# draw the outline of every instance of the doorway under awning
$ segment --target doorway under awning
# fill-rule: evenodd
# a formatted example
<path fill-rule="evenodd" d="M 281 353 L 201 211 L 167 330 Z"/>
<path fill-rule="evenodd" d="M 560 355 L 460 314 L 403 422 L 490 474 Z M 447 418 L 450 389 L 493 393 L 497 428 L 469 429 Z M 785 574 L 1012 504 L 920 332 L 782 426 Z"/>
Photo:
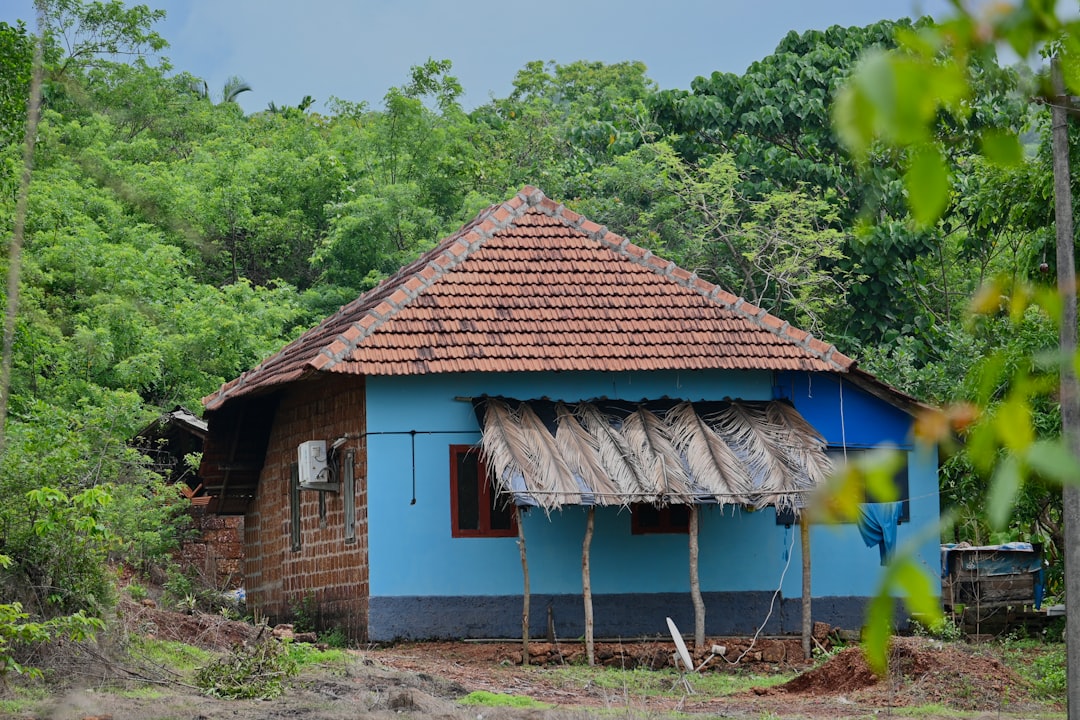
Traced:
<path fill-rule="evenodd" d="M 695 611 L 695 648 L 704 645 L 705 610 L 698 577 L 698 505 L 776 506 L 778 512 L 801 514 L 807 494 L 826 481 L 831 469 L 824 438 L 786 400 L 705 402 L 663 399 L 632 403 L 604 400 L 570 402 L 546 399 L 524 401 L 500 397 L 483 397 L 472 400 L 482 429 L 482 454 L 496 490 L 514 500 L 524 583 L 522 618 L 523 659 L 528 657 L 530 582 L 521 508 L 535 505 L 547 512 L 569 505 L 589 506 L 582 550 L 582 586 L 585 611 L 586 652 L 590 666 L 594 661 L 590 552 L 596 505 L 628 506 L 634 503 L 689 505 L 689 539 L 690 589 Z M 803 545 L 804 647 L 809 641 L 809 537 L 805 521 L 800 528 Z"/>

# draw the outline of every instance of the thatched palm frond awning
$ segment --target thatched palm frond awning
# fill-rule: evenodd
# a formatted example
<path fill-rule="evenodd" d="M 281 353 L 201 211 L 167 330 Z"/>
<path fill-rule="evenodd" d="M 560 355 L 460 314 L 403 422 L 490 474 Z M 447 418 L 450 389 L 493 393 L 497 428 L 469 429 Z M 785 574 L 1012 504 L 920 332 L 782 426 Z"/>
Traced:
<path fill-rule="evenodd" d="M 483 429 L 482 450 L 497 491 L 513 496 L 515 504 L 539 506 L 549 511 L 567 505 L 628 505 L 634 502 L 665 504 L 721 503 L 794 510 L 803 505 L 802 495 L 823 483 L 831 468 L 822 436 L 787 402 L 692 402 L 667 400 L 632 403 L 601 400 L 574 403 L 485 397 L 473 401 Z"/>

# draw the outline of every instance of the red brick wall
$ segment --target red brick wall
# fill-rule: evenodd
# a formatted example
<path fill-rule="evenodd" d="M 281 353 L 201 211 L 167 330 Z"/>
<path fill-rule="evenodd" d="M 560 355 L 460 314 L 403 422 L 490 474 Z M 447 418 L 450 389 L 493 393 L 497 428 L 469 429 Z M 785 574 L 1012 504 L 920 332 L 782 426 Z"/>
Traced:
<path fill-rule="evenodd" d="M 206 584 L 222 590 L 244 587 L 243 563 L 244 559 L 244 518 L 240 516 L 223 516 L 207 513 L 205 505 L 193 504 L 190 510 L 193 528 L 197 533 L 193 538 L 183 543 L 178 556 L 180 563 L 193 569 Z"/>
<path fill-rule="evenodd" d="M 366 460 L 361 452 L 365 418 L 365 396 L 363 378 L 352 376 L 331 377 L 290 385 L 278 406 L 256 495 L 245 515 L 245 573 L 248 610 L 261 612 L 273 622 L 290 619 L 302 607 L 321 628 L 341 628 L 353 640 L 366 641 L 369 586 L 367 537 Z M 342 459 L 349 448 L 355 450 L 354 475 L 356 479 L 356 529 L 354 542 L 345 543 L 343 501 L 340 493 L 325 493 L 326 511 L 324 522 L 319 515 L 319 491 L 301 490 L 301 550 L 292 551 L 290 528 L 290 466 L 297 461 L 297 445 L 308 440 L 332 441 L 347 434 L 350 438 L 337 452 Z"/>

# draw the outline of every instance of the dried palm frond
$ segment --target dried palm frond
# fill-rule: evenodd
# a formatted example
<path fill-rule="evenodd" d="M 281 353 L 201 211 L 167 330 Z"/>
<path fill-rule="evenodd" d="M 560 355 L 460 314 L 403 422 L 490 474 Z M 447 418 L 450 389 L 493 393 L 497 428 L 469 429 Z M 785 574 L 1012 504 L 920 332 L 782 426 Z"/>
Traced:
<path fill-rule="evenodd" d="M 599 455 L 599 445 L 597 439 L 588 432 L 565 404 L 560 401 L 555 407 L 557 425 L 555 441 L 570 470 L 580 476 L 585 485 L 591 490 L 596 504 L 618 504 L 620 501 L 618 488 L 609 477 L 601 462 Z"/>
<path fill-rule="evenodd" d="M 610 419 L 591 403 L 580 403 L 577 408 L 577 413 L 586 429 L 596 440 L 600 461 L 608 477 L 613 481 L 621 495 L 629 500 L 647 491 L 647 482 L 636 457 L 627 444 L 625 439 L 612 425 Z"/>
<path fill-rule="evenodd" d="M 511 480 L 514 474 L 519 473 L 525 478 L 527 489 L 529 478 L 528 470 L 531 463 L 528 453 L 528 445 L 514 414 L 506 403 L 498 399 L 488 398 L 485 402 L 484 424 L 481 445 L 485 461 L 497 489 L 501 492 L 512 493 Z"/>
<path fill-rule="evenodd" d="M 734 401 L 729 407 L 708 419 L 740 459 L 744 461 L 752 479 L 756 506 L 773 504 L 780 508 L 793 507 L 794 499 L 784 493 L 798 489 L 781 446 L 785 438 L 779 436 L 779 429 L 769 423 L 762 408 Z"/>
<path fill-rule="evenodd" d="M 530 470 L 535 488 L 543 488 L 543 496 L 539 498 L 542 508 L 560 507 L 566 504 L 581 504 L 581 496 L 578 486 L 569 467 L 564 460 L 553 436 L 528 403 L 522 403 L 518 412 L 521 429 L 525 437 L 528 453 L 532 463 Z"/>
<path fill-rule="evenodd" d="M 691 402 L 683 402 L 670 410 L 665 418 L 672 431 L 672 437 L 675 447 L 686 459 L 693 480 L 716 498 L 719 503 L 746 504 L 753 488 L 751 479 L 745 466 L 719 434 L 700 417 Z"/>
<path fill-rule="evenodd" d="M 689 478 L 681 457 L 668 434 L 666 426 L 659 417 L 644 407 L 639 407 L 625 418 L 622 429 L 622 433 L 631 449 L 637 456 L 649 485 L 649 492 L 657 497 L 684 503 L 694 502 L 689 486 Z"/>
<path fill-rule="evenodd" d="M 789 459 L 789 465 L 793 466 L 801 484 L 805 483 L 807 489 L 819 486 L 825 482 L 832 471 L 832 464 L 825 451 L 826 443 L 820 433 L 789 403 L 781 401 L 773 401 L 766 407 L 766 417 L 771 424 L 784 429 L 786 441 L 783 448 Z"/>

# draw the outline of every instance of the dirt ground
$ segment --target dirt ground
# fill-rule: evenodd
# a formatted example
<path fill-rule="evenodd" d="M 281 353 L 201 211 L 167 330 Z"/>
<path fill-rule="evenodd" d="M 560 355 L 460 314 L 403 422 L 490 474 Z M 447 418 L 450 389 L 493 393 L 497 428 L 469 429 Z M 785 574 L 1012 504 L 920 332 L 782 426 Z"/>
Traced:
<path fill-rule="evenodd" d="M 729 648 L 725 656 L 712 659 L 701 672 L 749 673 L 798 672 L 788 683 L 722 697 L 680 692 L 659 696 L 567 678 L 584 676 L 553 671 L 556 665 L 579 662 L 580 643 L 532 643 L 532 664 L 521 666 L 521 644 L 457 642 L 411 643 L 352 651 L 346 667 L 308 669 L 293 681 L 283 697 L 270 701 L 215 700 L 143 666 L 115 663 L 107 647 L 73 652 L 69 647 L 64 663 L 44 657 L 72 686 L 16 716 L 20 720 L 147 720 L 153 718 L 184 720 L 293 718 L 320 719 L 415 717 L 494 720 L 513 717 L 546 720 L 599 716 L 616 712 L 631 717 L 658 717 L 674 711 L 711 717 L 762 718 L 905 717 L 904 708 L 937 704 L 948 712 L 966 711 L 971 718 L 1030 717 L 1058 710 L 1034 703 L 1023 680 L 994 656 L 990 646 L 946 644 L 923 638 L 896 638 L 892 647 L 889 677 L 879 678 L 870 671 L 857 647 L 845 648 L 817 667 L 802 663 L 797 643 L 760 639 L 751 648 L 749 639 L 711 639 Z M 185 642 L 224 652 L 237 643 L 255 640 L 255 628 L 214 615 L 187 615 L 129 603 L 120 608 L 126 631 Z M 667 666 L 673 649 L 669 642 L 598 643 L 596 656 L 606 665 L 626 668 Z M 529 697 L 555 706 L 545 710 L 464 706 L 456 701 L 475 690 Z M 690 686 L 705 682 L 690 675 Z M 923 708 L 919 718 L 935 718 Z M 729 661 L 741 655 L 738 665 Z"/>

